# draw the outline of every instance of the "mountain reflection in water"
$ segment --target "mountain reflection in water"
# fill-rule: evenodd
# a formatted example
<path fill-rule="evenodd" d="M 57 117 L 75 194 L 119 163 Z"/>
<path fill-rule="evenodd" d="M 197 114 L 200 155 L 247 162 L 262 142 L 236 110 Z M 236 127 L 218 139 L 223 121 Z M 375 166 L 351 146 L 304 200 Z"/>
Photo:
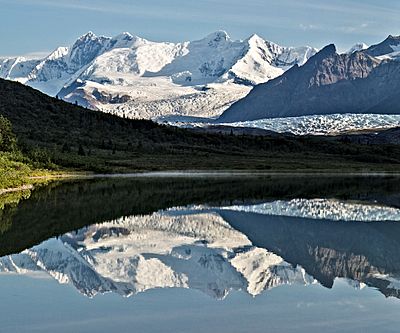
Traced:
<path fill-rule="evenodd" d="M 291 284 L 320 284 L 331 289 L 336 278 L 344 278 L 357 288 L 368 286 L 376 288 L 386 296 L 400 297 L 400 221 L 400 212 L 396 187 L 400 181 L 396 178 L 367 179 L 320 179 L 313 184 L 306 180 L 250 178 L 245 181 L 241 180 L 196 181 L 172 180 L 161 183 L 141 180 L 65 184 L 33 192 L 31 198 L 11 207 L 5 207 L 1 216 L 2 221 L 11 221 L 10 227 L 0 235 L 0 240 L 13 239 L 24 226 L 32 231 L 32 219 L 56 232 L 48 240 L 39 239 L 47 234 L 39 230 L 30 238 L 37 244 L 19 253 L 19 242 L 14 253 L 10 242 L 4 255 L 0 260 L 0 271 L 4 273 L 28 274 L 39 271 L 45 272 L 61 283 L 70 283 L 83 294 L 90 297 L 109 292 L 130 296 L 154 288 L 187 288 L 199 290 L 217 299 L 223 299 L 234 289 L 255 296 L 274 287 Z M 58 236 L 57 232 L 67 226 L 73 226 L 70 230 Z M 78 196 L 86 201 L 75 201 Z"/>

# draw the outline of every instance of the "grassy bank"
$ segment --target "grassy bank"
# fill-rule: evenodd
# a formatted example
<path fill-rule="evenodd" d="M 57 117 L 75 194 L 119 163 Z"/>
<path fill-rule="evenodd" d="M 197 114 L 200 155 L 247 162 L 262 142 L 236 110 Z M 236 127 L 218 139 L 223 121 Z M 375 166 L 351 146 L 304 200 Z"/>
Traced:
<path fill-rule="evenodd" d="M 48 177 L 53 177 L 61 172 L 59 171 L 35 167 L 30 161 L 19 154 L 4 152 L 0 152 L 0 190 L 5 189 L 10 189 L 28 185 L 46 182 Z"/>
<path fill-rule="evenodd" d="M 31 148 L 24 154 L 19 147 L 17 138 L 12 129 L 12 125 L 10 121 L 4 117 L 0 115 L 0 194 L 3 194 L 7 190 L 19 188 L 24 188 L 35 183 L 45 182 L 47 178 L 59 173 L 58 167 L 49 160 L 48 156 L 41 154 L 36 150 Z"/>
<path fill-rule="evenodd" d="M 22 186 L 24 184 L 28 181 L 28 177 L 32 174 L 33 170 L 26 164 L 22 162 L 17 161 L 10 153 L 0 152 L 0 189 L 11 188 Z"/>

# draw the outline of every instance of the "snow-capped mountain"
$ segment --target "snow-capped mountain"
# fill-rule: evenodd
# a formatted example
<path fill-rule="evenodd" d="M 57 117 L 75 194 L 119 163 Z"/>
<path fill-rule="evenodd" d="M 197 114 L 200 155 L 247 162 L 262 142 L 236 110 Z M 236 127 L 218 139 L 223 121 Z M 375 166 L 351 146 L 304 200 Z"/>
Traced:
<path fill-rule="evenodd" d="M 257 86 L 244 98 L 234 104 L 220 116 L 219 121 L 224 122 L 242 122 L 270 118 L 298 117 L 320 115 L 355 114 L 386 114 L 399 115 L 400 62 L 396 59 L 400 46 L 400 37 L 389 36 L 385 41 L 361 51 L 357 51 L 350 53 L 338 54 L 333 44 L 327 46 L 310 58 L 304 66 L 294 66 L 280 77 Z"/>
<path fill-rule="evenodd" d="M 28 60 L 23 58 L 5 59 L 0 62 L 0 77 L 21 82 L 49 94 L 90 108 L 135 118 L 155 118 L 168 115 L 182 115 L 216 117 L 231 104 L 247 94 L 253 85 L 266 82 L 280 75 L 294 65 L 303 65 L 310 57 L 316 53 L 316 49 L 309 47 L 290 48 L 280 46 L 254 35 L 242 41 L 232 40 L 225 31 L 217 31 L 200 40 L 180 43 L 152 42 L 128 33 L 123 33 L 114 37 L 99 37 L 90 32 L 80 38 L 70 47 L 60 47 L 42 60 Z"/>
<path fill-rule="evenodd" d="M 338 54 L 332 44 L 317 54 L 317 50 L 310 47 L 283 47 L 253 35 L 244 40 L 232 40 L 225 31 L 217 31 L 200 40 L 180 43 L 154 42 L 126 33 L 111 37 L 97 36 L 90 32 L 79 38 L 71 47 L 60 47 L 43 59 L 26 59 L 21 57 L 0 60 L 0 77 L 19 81 L 49 94 L 89 108 L 132 118 L 148 118 L 180 126 L 212 126 L 219 116 L 218 124 L 240 127 L 250 127 L 296 134 L 340 134 L 363 130 L 379 130 L 398 126 L 400 113 L 396 90 L 400 55 L 400 37 L 390 36 L 382 42 L 369 47 L 362 43 L 357 44 L 344 54 Z"/>
<path fill-rule="evenodd" d="M 21 253 L 0 258 L 0 272 L 13 272 L 23 274 L 38 271 L 44 271 L 61 283 L 70 283 L 86 296 L 92 297 L 99 293 L 113 292 L 125 296 L 130 296 L 150 289 L 175 287 L 197 289 L 217 299 L 222 299 L 232 290 L 243 290 L 254 296 L 265 290 L 284 284 L 299 283 L 304 285 L 316 282 L 301 267 L 288 264 L 280 257 L 264 249 L 253 247 L 245 235 L 235 230 L 217 214 L 212 212 L 186 213 L 168 211 L 145 216 L 133 216 L 95 225 L 69 233 L 57 239 L 51 239 Z"/>

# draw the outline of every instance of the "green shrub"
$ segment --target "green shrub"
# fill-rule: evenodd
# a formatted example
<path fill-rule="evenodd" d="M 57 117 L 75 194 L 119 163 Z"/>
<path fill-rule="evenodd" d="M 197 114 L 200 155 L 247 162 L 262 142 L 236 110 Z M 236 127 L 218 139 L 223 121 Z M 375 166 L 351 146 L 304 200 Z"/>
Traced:
<path fill-rule="evenodd" d="M 14 160 L 16 155 L 12 153 L 0 152 L 0 188 L 8 188 L 20 186 L 26 183 L 27 179 L 31 172 L 31 168 L 26 164 L 22 162 Z"/>

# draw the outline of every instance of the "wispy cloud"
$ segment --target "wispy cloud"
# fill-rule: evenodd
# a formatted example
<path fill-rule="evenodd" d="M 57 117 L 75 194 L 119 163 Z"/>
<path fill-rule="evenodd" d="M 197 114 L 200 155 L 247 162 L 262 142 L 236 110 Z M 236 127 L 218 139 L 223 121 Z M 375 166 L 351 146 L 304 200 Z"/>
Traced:
<path fill-rule="evenodd" d="M 333 12 L 358 17 L 364 16 L 375 17 L 379 14 L 380 16 L 384 16 L 387 18 L 393 18 L 397 19 L 400 15 L 400 7 L 397 3 L 394 7 L 392 2 L 391 5 L 386 5 L 380 1 L 379 5 L 375 5 L 366 3 L 362 3 L 357 1 L 340 0 L 336 0 L 328 3 L 329 2 L 314 1 L 316 0 L 306 1 L 301 0 L 293 3 L 293 6 L 315 10 Z"/>
<path fill-rule="evenodd" d="M 222 19 L 237 24 L 244 24 L 248 23 L 249 18 L 241 12 L 225 6 L 223 6 L 224 0 L 219 1 L 211 0 L 203 0 L 196 3 L 189 3 L 185 5 L 183 0 L 181 7 L 173 6 L 165 5 L 160 1 L 148 1 L 145 6 L 138 1 L 134 2 L 120 1 L 115 5 L 110 1 L 99 0 L 95 1 L 91 0 L 75 0 L 63 1 L 41 0 L 0 0 L 0 4 L 26 5 L 53 8 L 76 10 L 109 14 L 116 14 L 141 19 L 176 20 L 178 26 L 180 22 L 207 23 L 211 23 L 215 24 L 217 19 Z M 283 18 L 275 17 L 270 17 L 265 21 L 265 13 L 261 12 L 259 13 L 251 13 L 254 25 L 259 21 L 261 26 L 278 27 L 285 27 L 289 21 Z M 214 3 L 217 8 L 221 7 L 221 10 L 216 10 L 210 13 L 207 3 Z"/>
<path fill-rule="evenodd" d="M 44 0 L 0 0 L 0 3 L 7 4 L 5 3 L 14 4 L 28 5 L 35 6 L 42 6 L 59 8 L 76 9 L 92 11 L 103 12 L 116 12 L 120 13 L 124 12 L 117 7 L 108 6 L 105 4 L 94 4 L 89 1 L 83 1 L 71 0 L 67 2 L 56 1 Z"/>
<path fill-rule="evenodd" d="M 300 29 L 301 29 L 305 31 L 313 30 L 317 30 L 318 28 L 318 26 L 317 25 L 309 24 L 304 24 L 302 23 L 299 25 Z"/>
<path fill-rule="evenodd" d="M 296 23 L 289 17 L 273 15 L 272 12 L 266 13 L 262 10 L 254 10 L 254 6 L 261 9 L 265 7 L 265 2 L 257 0 L 252 0 L 252 6 L 236 2 L 235 7 L 229 6 L 231 0 L 201 0 L 186 4 L 182 1 L 182 5 L 177 7 L 175 0 L 175 6 L 164 5 L 161 1 L 147 0 L 146 5 L 141 4 L 139 1 L 118 1 L 118 5 L 114 5 L 112 2 L 103 0 L 75 0 L 63 1 L 41 0 L 0 0 L 0 4 L 24 5 L 84 11 L 127 16 L 132 18 L 160 20 L 176 21 L 176 26 L 179 31 L 179 23 L 187 23 L 207 24 L 214 25 L 218 22 L 224 22 L 232 26 L 241 26 L 249 24 L 249 17 L 251 17 L 251 25 L 263 29 L 267 28 L 282 29 L 296 29 Z M 277 10 L 278 6 L 273 5 L 273 9 Z M 283 2 L 290 2 L 293 0 L 283 0 Z M 212 7 L 214 11 L 208 10 Z"/>
<path fill-rule="evenodd" d="M 52 52 L 50 51 L 40 51 L 36 52 L 30 52 L 25 54 L 11 55 L 0 55 L 0 59 L 14 58 L 19 57 L 23 57 L 27 59 L 41 59 L 47 56 Z"/>
<path fill-rule="evenodd" d="M 338 29 L 343 32 L 346 33 L 360 33 L 367 28 L 368 28 L 369 25 L 367 23 L 363 23 L 361 24 L 356 24 L 341 26 Z"/>
<path fill-rule="evenodd" d="M 168 40 L 177 41 L 200 38 L 204 33 L 217 29 L 225 29 L 235 38 L 246 38 L 246 34 L 257 33 L 276 42 L 295 45 L 310 44 L 319 47 L 328 42 L 343 43 L 346 48 L 351 44 L 363 40 L 370 43 L 376 39 L 377 41 L 389 33 L 396 34 L 396 28 L 400 29 L 400 2 L 394 0 L 381 2 L 374 5 L 363 0 L 332 0 L 328 1 L 314 0 L 199 0 L 195 1 L 185 0 L 10 0 L 0 0 L 0 27 L 4 30 L 9 24 L 1 9 L 10 9 L 11 14 L 28 17 L 27 12 L 44 13 L 37 30 L 25 31 L 33 23 L 22 19 L 16 32 L 9 31 L 8 42 L 4 44 L 2 53 L 14 53 L 16 49 L 31 50 L 35 45 L 29 47 L 20 42 L 16 48 L 15 43 L 17 33 L 22 38 L 36 38 L 40 34 L 49 34 L 44 38 L 57 40 L 52 44 L 63 43 L 61 35 L 51 35 L 51 30 L 46 31 L 47 24 L 54 24 L 54 17 L 76 16 L 75 25 L 66 27 L 58 26 L 54 29 L 66 34 L 69 39 L 75 38 L 72 34 L 79 34 L 92 29 L 95 33 L 116 34 L 121 29 L 126 30 L 152 40 Z M 40 43 L 39 49 L 46 48 L 48 44 Z M 1 24 L 2 17 L 5 23 Z"/>

